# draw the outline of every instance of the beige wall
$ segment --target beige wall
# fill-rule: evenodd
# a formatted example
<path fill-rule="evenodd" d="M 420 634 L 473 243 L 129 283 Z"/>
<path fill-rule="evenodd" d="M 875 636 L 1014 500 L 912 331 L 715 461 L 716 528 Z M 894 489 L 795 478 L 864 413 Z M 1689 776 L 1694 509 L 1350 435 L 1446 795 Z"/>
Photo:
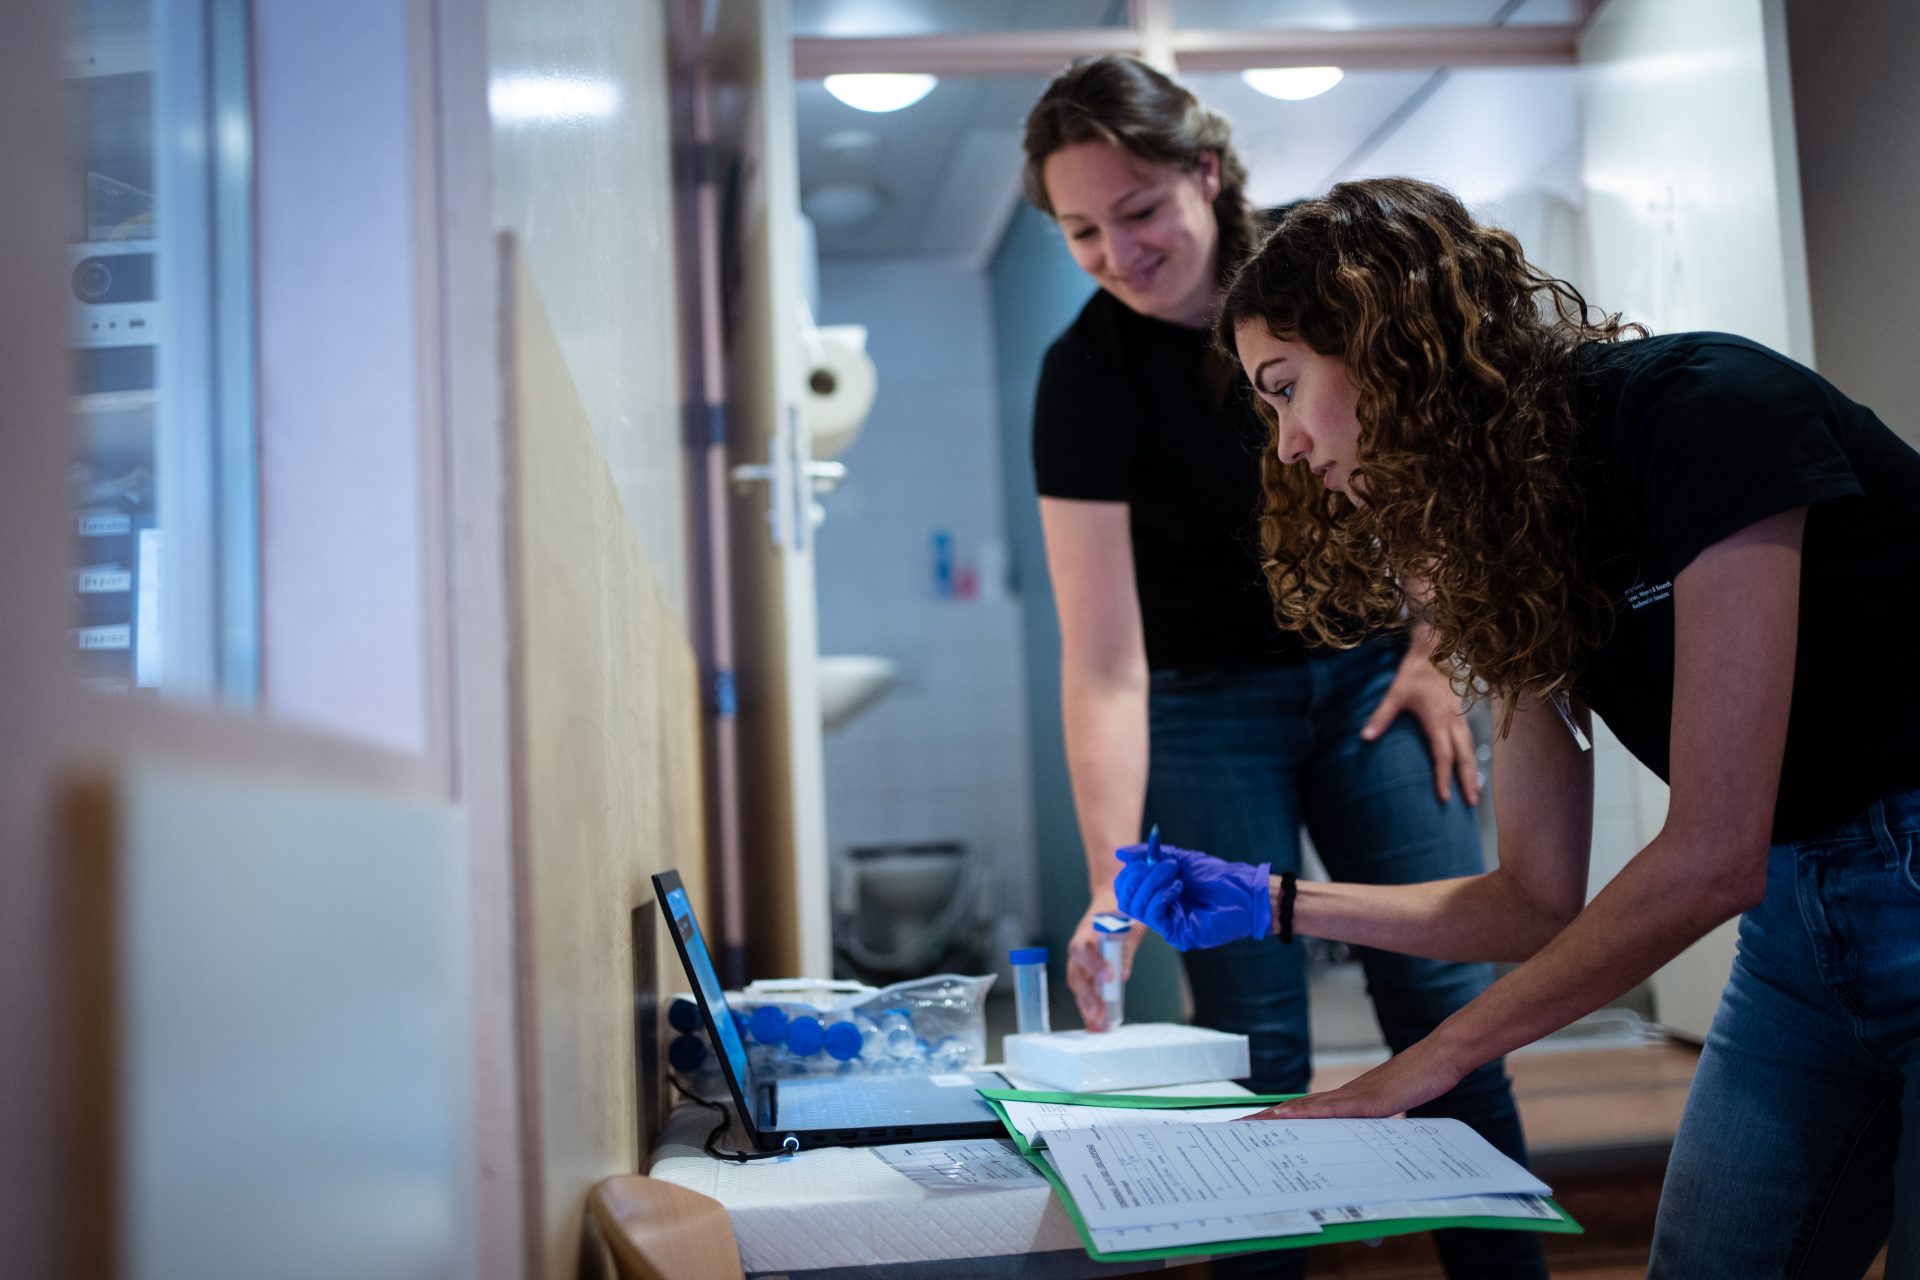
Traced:
<path fill-rule="evenodd" d="M 678 865 L 703 901 L 698 670 L 689 628 L 689 546 L 681 348 L 673 198 L 666 11 L 660 0 L 489 0 L 487 8 L 493 223 L 514 245 L 501 273 L 505 310 L 509 602 L 519 1063 L 530 1274 L 560 1280 L 574 1275 L 581 1209 L 594 1180 L 644 1167 L 636 1126 L 638 1093 L 650 1087 L 635 1063 L 629 914 L 653 909 L 649 873 Z M 681 987 L 670 948 L 652 957 L 666 987 Z"/>
<path fill-rule="evenodd" d="M 1920 443 L 1920 371 L 1913 317 L 1914 298 L 1920 295 L 1920 247 L 1916 246 L 1915 211 L 1920 208 L 1920 149 L 1912 133 L 1920 123 L 1920 7 L 1907 0 L 1787 0 L 1788 38 L 1805 218 L 1816 358 L 1819 370 L 1850 396 L 1868 405 L 1910 442 Z"/>
<path fill-rule="evenodd" d="M 495 226 L 517 234 L 592 429 L 612 473 L 624 507 L 665 595 L 683 619 L 689 617 L 681 371 L 671 178 L 666 15 L 661 0 L 488 0 L 488 69 L 494 110 L 493 174 Z M 528 119 L 529 107 L 548 107 L 543 118 Z"/>
<path fill-rule="evenodd" d="M 679 865 L 695 902 L 704 902 L 695 657 L 631 530 L 535 287 L 515 254 L 505 264 L 510 385 L 507 433 L 515 830 L 521 1054 L 528 1195 L 537 1260 L 533 1273 L 564 1280 L 574 1275 L 582 1206 L 594 1181 L 645 1167 L 637 1128 L 642 1095 L 658 1099 L 659 1080 L 646 1077 L 635 1061 L 633 911 L 656 919 L 649 873 Z M 656 931 L 653 952 L 639 958 L 658 990 L 684 987 L 665 931 Z"/>

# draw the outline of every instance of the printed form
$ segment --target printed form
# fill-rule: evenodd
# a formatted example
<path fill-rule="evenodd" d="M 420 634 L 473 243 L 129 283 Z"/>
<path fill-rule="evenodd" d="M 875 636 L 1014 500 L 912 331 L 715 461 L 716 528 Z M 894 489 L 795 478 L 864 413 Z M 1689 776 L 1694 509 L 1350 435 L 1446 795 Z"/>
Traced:
<path fill-rule="evenodd" d="M 1046 1145 L 1046 1134 L 1073 1128 L 1206 1123 L 1223 1123 L 1256 1114 L 1270 1104 L 1260 1103 L 1244 1107 L 1224 1106 L 1185 1108 L 1147 1108 L 1111 1107 L 1055 1102 L 1037 1102 L 1009 1099 L 1001 1102 L 1010 1121 L 1030 1146 L 1037 1148 Z"/>
<path fill-rule="evenodd" d="M 1549 1194 L 1547 1187 L 1461 1122 L 1447 1119 L 1273 1120 L 1223 1124 L 1102 1125 L 1049 1132 L 1047 1147 L 1090 1231 L 1191 1222 L 1195 1219 L 1333 1209 L 1370 1204 L 1503 1194 Z"/>

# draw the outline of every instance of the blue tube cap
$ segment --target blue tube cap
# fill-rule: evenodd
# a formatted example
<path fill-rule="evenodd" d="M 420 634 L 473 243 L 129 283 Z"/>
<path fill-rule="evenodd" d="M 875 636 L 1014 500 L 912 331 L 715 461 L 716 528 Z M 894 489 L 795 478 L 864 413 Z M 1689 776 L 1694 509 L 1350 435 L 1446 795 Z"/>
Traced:
<path fill-rule="evenodd" d="M 798 1056 L 805 1057 L 817 1054 L 823 1047 L 825 1039 L 823 1028 L 817 1018 L 802 1015 L 793 1019 L 789 1025 L 787 1043 L 790 1050 Z"/>
<path fill-rule="evenodd" d="M 1046 947 L 1037 946 L 1013 949 L 1009 953 L 1009 962 L 1014 965 L 1039 964 L 1045 964 L 1048 958 L 1048 951 Z"/>
<path fill-rule="evenodd" d="M 668 1005 L 668 1022 L 673 1029 L 680 1032 L 691 1033 L 697 1032 L 701 1025 L 701 1016 L 697 1005 L 691 997 L 677 997 Z"/>
<path fill-rule="evenodd" d="M 777 1044 L 785 1038 L 788 1020 L 785 1010 L 773 1005 L 764 1005 L 755 1009 L 749 1017 L 753 1039 L 763 1044 Z"/>
<path fill-rule="evenodd" d="M 1107 934 L 1120 934 L 1130 932 L 1132 927 L 1132 920 L 1125 916 L 1112 913 L 1099 913 L 1093 916 L 1092 922 L 1096 933 Z"/>
<path fill-rule="evenodd" d="M 830 1056 L 841 1061 L 847 1061 L 859 1056 L 862 1048 L 862 1037 L 859 1028 L 852 1021 L 843 1021 L 832 1024 L 825 1029 L 824 1036 L 825 1049 Z"/>
<path fill-rule="evenodd" d="M 697 1070 L 707 1058 L 706 1043 L 692 1034 L 683 1033 L 674 1037 L 668 1048 L 669 1063 L 675 1070 L 689 1074 Z"/>

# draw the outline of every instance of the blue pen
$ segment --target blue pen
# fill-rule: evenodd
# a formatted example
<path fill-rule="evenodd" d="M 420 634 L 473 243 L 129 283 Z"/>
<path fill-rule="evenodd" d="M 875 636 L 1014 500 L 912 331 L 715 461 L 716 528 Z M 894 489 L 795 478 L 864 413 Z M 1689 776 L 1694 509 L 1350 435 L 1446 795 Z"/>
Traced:
<path fill-rule="evenodd" d="M 1159 829 L 1156 822 L 1150 829 L 1146 843 L 1146 849 L 1145 864 L 1150 866 L 1158 861 L 1160 846 L 1160 838 Z"/>

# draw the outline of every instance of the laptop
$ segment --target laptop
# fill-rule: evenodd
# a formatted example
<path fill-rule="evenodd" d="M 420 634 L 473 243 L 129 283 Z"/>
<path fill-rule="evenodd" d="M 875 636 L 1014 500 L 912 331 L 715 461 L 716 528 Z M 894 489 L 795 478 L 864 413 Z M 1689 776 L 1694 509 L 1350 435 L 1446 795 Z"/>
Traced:
<path fill-rule="evenodd" d="M 652 875 L 655 892 L 736 1105 L 754 1147 L 763 1150 L 867 1145 L 953 1138 L 1006 1137 L 1004 1126 L 976 1090 L 982 1087 L 1008 1087 L 1009 1082 L 998 1073 L 986 1071 L 885 1075 L 784 1076 L 762 1082 L 755 1078 L 744 1043 L 677 870 Z"/>

